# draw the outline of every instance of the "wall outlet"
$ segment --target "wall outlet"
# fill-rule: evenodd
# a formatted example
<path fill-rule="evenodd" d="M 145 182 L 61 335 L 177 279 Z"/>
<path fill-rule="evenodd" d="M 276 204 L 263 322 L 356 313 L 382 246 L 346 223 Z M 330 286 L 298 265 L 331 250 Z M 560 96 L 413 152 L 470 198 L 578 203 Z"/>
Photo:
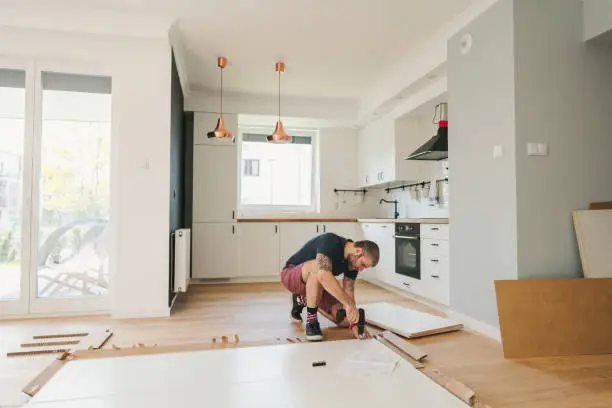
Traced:
<path fill-rule="evenodd" d="M 528 143 L 527 146 L 527 152 L 529 156 L 547 156 L 548 154 L 548 147 L 546 143 Z"/>

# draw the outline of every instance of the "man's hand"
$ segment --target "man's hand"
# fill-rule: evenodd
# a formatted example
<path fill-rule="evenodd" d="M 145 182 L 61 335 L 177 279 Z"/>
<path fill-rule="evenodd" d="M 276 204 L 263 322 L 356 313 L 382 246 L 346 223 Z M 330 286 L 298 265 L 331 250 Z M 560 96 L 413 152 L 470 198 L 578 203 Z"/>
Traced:
<path fill-rule="evenodd" d="M 355 303 L 351 302 L 350 304 L 346 305 L 344 305 L 347 315 L 347 319 L 350 324 L 355 323 L 357 323 L 359 319 L 359 313 L 356 307 Z"/>

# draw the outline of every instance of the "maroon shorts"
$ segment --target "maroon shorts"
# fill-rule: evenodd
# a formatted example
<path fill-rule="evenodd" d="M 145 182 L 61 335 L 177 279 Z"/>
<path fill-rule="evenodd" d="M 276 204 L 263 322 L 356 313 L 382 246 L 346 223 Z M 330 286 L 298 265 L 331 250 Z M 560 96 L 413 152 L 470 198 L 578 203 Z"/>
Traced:
<path fill-rule="evenodd" d="M 302 270 L 303 264 L 298 265 L 290 265 L 281 271 L 281 280 L 284 286 L 291 292 L 297 295 L 302 295 L 306 300 L 306 285 L 302 280 Z M 321 298 L 319 302 L 318 308 L 330 314 L 332 306 L 339 303 L 333 296 L 324 290 L 323 291 Z"/>

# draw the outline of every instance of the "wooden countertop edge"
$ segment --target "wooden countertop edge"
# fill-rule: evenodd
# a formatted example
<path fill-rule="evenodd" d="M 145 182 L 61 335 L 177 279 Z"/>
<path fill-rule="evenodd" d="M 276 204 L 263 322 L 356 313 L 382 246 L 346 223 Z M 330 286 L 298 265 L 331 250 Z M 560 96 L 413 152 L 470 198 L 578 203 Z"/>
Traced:
<path fill-rule="evenodd" d="M 255 222 L 259 223 L 264 222 L 269 222 L 273 223 L 282 222 L 358 222 L 358 219 L 354 218 L 275 218 L 239 218 L 237 221 L 241 223 L 248 222 Z"/>
<path fill-rule="evenodd" d="M 328 223 L 333 222 L 357 222 L 380 223 L 388 223 L 407 222 L 427 224 L 448 224 L 449 220 L 445 218 L 427 219 L 415 218 L 417 219 L 409 218 L 388 219 L 382 218 L 371 218 L 373 219 L 365 218 L 362 219 L 358 218 L 239 218 L 236 222 L 243 223 L 260 223 L 267 222 L 271 223 L 294 222 L 324 222 Z"/>
<path fill-rule="evenodd" d="M 445 218 L 425 218 L 427 219 L 417 218 L 414 219 L 410 218 L 388 219 L 373 218 L 375 219 L 358 219 L 358 222 L 377 223 L 396 223 L 400 222 L 405 223 L 409 223 L 432 224 L 449 224 L 449 219 Z"/>

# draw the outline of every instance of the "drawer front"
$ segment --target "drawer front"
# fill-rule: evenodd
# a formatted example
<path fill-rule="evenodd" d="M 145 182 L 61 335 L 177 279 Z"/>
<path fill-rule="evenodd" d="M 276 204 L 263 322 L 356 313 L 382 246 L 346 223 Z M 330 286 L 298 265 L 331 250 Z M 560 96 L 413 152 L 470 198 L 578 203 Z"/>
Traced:
<path fill-rule="evenodd" d="M 448 278 L 449 274 L 449 262 L 447 257 L 441 257 L 431 256 L 433 257 L 422 258 L 421 267 L 421 275 L 423 279 L 425 276 L 434 278 L 434 279 L 443 277 Z"/>
<path fill-rule="evenodd" d="M 420 228 L 420 232 L 421 238 L 440 239 L 449 239 L 449 224 L 421 224 Z"/>
<path fill-rule="evenodd" d="M 448 306 L 450 303 L 450 284 L 449 280 L 448 275 L 439 275 L 429 274 L 424 276 L 422 281 L 424 296 L 434 301 Z M 432 277 L 432 275 L 439 276 L 436 278 Z"/>
<path fill-rule="evenodd" d="M 421 249 L 422 257 L 426 258 L 441 257 L 449 257 L 449 240 L 429 239 L 421 239 Z"/>

